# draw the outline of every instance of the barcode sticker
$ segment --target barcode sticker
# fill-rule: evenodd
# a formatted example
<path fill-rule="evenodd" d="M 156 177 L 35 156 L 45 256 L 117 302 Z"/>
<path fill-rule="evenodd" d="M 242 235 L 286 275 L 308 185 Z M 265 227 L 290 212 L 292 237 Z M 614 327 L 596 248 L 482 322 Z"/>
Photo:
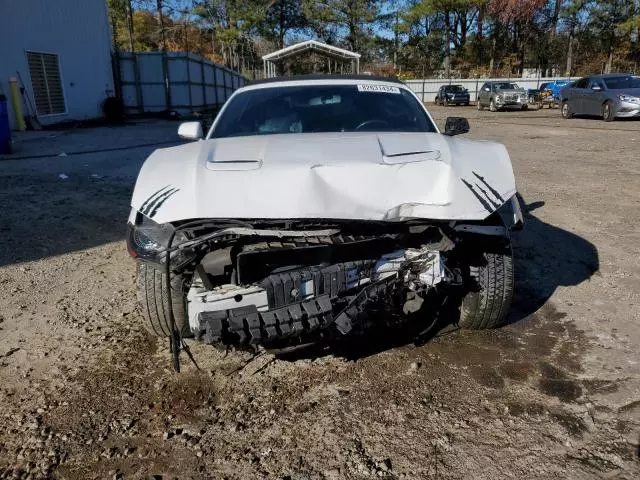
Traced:
<path fill-rule="evenodd" d="M 370 84 L 358 84 L 357 87 L 359 92 L 369 92 L 384 93 L 401 94 L 400 89 L 397 87 L 384 85 Z"/>

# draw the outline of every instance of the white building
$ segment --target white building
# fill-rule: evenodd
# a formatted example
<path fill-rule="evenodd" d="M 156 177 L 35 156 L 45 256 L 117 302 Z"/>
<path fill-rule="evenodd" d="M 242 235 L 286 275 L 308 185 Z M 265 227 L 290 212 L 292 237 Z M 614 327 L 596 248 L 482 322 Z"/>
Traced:
<path fill-rule="evenodd" d="M 114 89 L 111 61 L 111 37 L 106 0 L 0 0 L 0 87 L 9 98 L 9 77 L 17 77 L 18 71 L 25 85 L 26 95 L 35 109 L 39 122 L 44 125 L 69 120 L 81 120 L 101 116 L 101 102 L 109 95 L 113 95 Z M 14 124 L 13 113 L 9 101 L 10 123 Z"/>

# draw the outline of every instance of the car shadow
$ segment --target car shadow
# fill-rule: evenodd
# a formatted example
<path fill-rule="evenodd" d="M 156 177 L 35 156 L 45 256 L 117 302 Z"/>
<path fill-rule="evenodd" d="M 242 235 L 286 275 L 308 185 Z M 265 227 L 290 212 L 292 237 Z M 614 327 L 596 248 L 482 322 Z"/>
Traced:
<path fill-rule="evenodd" d="M 550 224 L 537 217 L 534 212 L 545 205 L 544 201 L 527 202 L 518 194 L 525 221 L 524 229 L 513 235 L 515 280 L 515 292 L 510 312 L 504 325 L 514 324 L 533 315 L 549 300 L 558 287 L 576 286 L 590 278 L 599 271 L 599 258 L 597 248 L 587 240 L 562 228 Z M 313 345 L 277 356 L 284 360 L 297 360 L 303 358 L 314 358 L 330 353 L 352 361 L 405 345 L 422 345 L 436 337 L 457 329 L 460 313 L 460 299 L 454 295 L 444 299 L 443 305 L 427 305 L 410 321 L 395 327 L 378 326 L 357 337 L 346 337 L 342 340 Z M 433 322 L 433 328 L 428 328 Z"/>
<path fill-rule="evenodd" d="M 553 294 L 559 286 L 575 286 L 591 278 L 599 269 L 599 256 L 596 247 L 589 241 L 571 232 L 543 221 L 534 215 L 534 211 L 544 206 L 545 202 L 539 200 L 528 204 L 518 193 L 518 197 L 525 220 L 525 229 L 514 236 L 514 251 L 516 287 L 511 311 L 507 319 L 507 323 L 515 323 L 540 309 Z"/>
<path fill-rule="evenodd" d="M 3 220 L 0 226 L 0 267 L 38 260 L 71 252 L 84 250 L 124 239 L 133 181 L 114 180 L 75 175 L 62 179 L 55 175 L 1 175 L 0 180 L 0 200 Z"/>
<path fill-rule="evenodd" d="M 572 118 L 578 119 L 593 120 L 599 121 L 604 123 L 601 115 L 574 114 Z M 612 123 L 637 122 L 640 121 L 640 117 L 616 117 Z"/>

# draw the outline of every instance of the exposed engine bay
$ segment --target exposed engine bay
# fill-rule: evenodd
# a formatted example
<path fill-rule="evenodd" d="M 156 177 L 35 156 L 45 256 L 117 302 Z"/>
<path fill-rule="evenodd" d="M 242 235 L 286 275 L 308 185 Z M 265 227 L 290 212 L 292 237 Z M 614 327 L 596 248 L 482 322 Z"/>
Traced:
<path fill-rule="evenodd" d="M 298 221 L 213 221 L 187 222 L 177 228 L 171 252 L 171 272 L 184 278 L 185 320 L 192 335 L 206 343 L 239 346 L 264 345 L 283 345 L 347 335 L 364 327 L 370 312 L 381 308 L 409 312 L 417 310 L 428 293 L 435 290 L 462 286 L 463 280 L 459 253 L 466 238 L 480 236 L 467 230 L 475 229 L 492 236 L 505 232 L 504 227 L 487 227 L 479 225 L 455 225 L 451 222 L 427 223 L 420 221 L 397 223 L 361 221 L 344 222 Z M 161 255 L 151 260 L 164 262 L 166 257 Z M 140 241 L 130 235 L 130 243 Z M 137 227 L 136 232 L 144 232 L 144 227 Z"/>

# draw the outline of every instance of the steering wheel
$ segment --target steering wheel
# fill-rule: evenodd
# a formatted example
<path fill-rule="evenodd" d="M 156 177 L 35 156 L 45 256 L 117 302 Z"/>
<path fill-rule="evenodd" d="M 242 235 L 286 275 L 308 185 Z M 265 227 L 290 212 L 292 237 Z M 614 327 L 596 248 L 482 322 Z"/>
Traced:
<path fill-rule="evenodd" d="M 372 120 L 367 120 L 359 124 L 355 129 L 355 131 L 358 131 L 363 129 L 364 127 L 376 125 L 380 125 L 384 127 L 391 127 L 391 125 L 386 121 L 378 119 L 370 119 Z"/>

